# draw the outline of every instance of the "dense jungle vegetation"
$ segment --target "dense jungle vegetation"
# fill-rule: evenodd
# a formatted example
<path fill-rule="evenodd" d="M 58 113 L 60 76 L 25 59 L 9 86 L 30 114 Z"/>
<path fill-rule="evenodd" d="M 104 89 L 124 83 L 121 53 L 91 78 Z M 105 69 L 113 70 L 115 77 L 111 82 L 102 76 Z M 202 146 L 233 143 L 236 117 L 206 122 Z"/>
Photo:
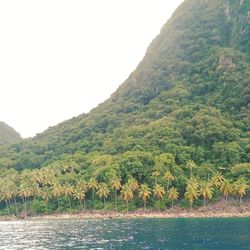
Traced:
<path fill-rule="evenodd" d="M 181 204 L 197 205 L 210 199 L 215 200 L 222 195 L 227 199 L 230 195 L 239 197 L 240 201 L 247 192 L 250 178 L 250 25 L 250 0 L 186 0 L 175 12 L 172 17 L 163 27 L 160 33 L 150 45 L 144 58 L 137 68 L 110 98 L 87 114 L 83 114 L 49 129 L 33 138 L 1 148 L 0 155 L 1 208 L 6 212 L 9 208 L 14 209 L 14 204 L 27 206 L 38 212 L 66 210 L 77 204 L 73 200 L 86 201 L 86 206 L 90 208 L 102 208 L 104 199 L 106 208 L 116 208 L 114 201 L 118 199 L 119 210 L 126 209 L 126 205 L 121 200 L 130 201 L 134 197 L 131 208 L 139 207 L 147 202 L 153 207 L 165 208 L 171 205 L 172 201 Z"/>

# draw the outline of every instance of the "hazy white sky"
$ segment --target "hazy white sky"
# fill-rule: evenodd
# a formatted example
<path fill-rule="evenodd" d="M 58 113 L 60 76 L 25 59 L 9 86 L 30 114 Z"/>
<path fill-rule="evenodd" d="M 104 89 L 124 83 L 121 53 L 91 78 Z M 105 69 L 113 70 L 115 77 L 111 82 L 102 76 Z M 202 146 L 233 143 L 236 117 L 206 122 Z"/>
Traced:
<path fill-rule="evenodd" d="M 149 44 L 159 32 L 161 28 L 176 8 L 184 0 L 69 0 L 0 0 L 0 120 L 4 121 L 16 129 L 24 137 L 33 136 L 51 126 L 90 110 L 109 97 L 136 67 L 143 57 Z"/>

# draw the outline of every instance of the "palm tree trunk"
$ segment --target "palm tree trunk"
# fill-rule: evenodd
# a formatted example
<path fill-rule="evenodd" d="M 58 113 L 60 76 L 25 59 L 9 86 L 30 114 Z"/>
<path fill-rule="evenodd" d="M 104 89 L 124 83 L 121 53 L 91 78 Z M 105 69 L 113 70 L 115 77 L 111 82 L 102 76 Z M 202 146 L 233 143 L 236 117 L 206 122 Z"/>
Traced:
<path fill-rule="evenodd" d="M 23 205 L 24 209 L 25 207 L 25 203 L 24 198 L 25 197 L 21 196 L 22 201 Z"/>
<path fill-rule="evenodd" d="M 240 204 L 239 202 L 240 206 L 240 210 L 241 209 L 242 203 L 242 196 L 240 196 Z"/>
<path fill-rule="evenodd" d="M 83 208 L 81 198 L 79 201 L 81 209 L 82 212 L 83 210 Z"/>
<path fill-rule="evenodd" d="M 8 201 L 9 200 L 5 199 L 6 206 L 8 213 L 8 215 L 10 215 L 9 204 L 8 206 Z"/>
<path fill-rule="evenodd" d="M 70 210 L 70 213 L 72 213 L 71 201 L 69 195 L 68 198 Z"/>
<path fill-rule="evenodd" d="M 94 212 L 94 189 L 92 189 L 92 212 Z"/>
<path fill-rule="evenodd" d="M 115 190 L 115 210 L 117 210 L 117 190 Z"/>
<path fill-rule="evenodd" d="M 83 206 L 85 211 L 86 207 L 86 201 L 84 197 L 84 201 L 83 199 L 84 203 L 84 205 Z"/>
<path fill-rule="evenodd" d="M 146 201 L 144 199 L 144 211 L 146 211 Z"/>
<path fill-rule="evenodd" d="M 204 209 L 206 205 L 206 200 L 204 196 L 203 203 Z"/>
<path fill-rule="evenodd" d="M 194 202 L 190 202 L 190 211 L 191 211 L 193 203 Z"/>
<path fill-rule="evenodd" d="M 128 214 L 128 200 L 126 200 L 127 212 Z"/>
<path fill-rule="evenodd" d="M 103 199 L 104 206 L 103 209 L 105 209 L 105 196 Z"/>
<path fill-rule="evenodd" d="M 18 218 L 19 214 L 17 206 L 16 199 L 15 197 L 13 198 L 14 202 L 16 211 L 16 215 Z"/>
<path fill-rule="evenodd" d="M 25 195 L 24 199 L 24 203 L 25 211 L 27 214 L 27 200 Z"/>
<path fill-rule="evenodd" d="M 60 201 L 58 196 L 57 201 L 57 207 L 59 210 L 60 205 Z"/>
<path fill-rule="evenodd" d="M 172 209 L 174 204 L 174 203 L 172 199 Z"/>

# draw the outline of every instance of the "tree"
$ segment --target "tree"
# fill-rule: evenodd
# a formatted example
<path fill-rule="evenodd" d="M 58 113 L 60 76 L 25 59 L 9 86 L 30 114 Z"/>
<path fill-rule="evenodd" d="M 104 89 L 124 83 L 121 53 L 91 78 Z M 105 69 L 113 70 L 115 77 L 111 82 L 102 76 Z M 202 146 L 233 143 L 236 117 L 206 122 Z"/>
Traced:
<path fill-rule="evenodd" d="M 1 188 L 0 193 L 0 200 L 4 200 L 5 201 L 7 212 L 8 210 L 8 215 L 10 215 L 10 211 L 8 202 L 11 198 L 11 193 L 9 189 L 9 185 L 8 181 L 7 183 L 2 182 L 4 183 L 0 183 L 1 186 L 0 187 Z"/>
<path fill-rule="evenodd" d="M 179 195 L 179 194 L 176 188 L 172 187 L 168 192 L 168 197 L 172 202 L 172 207 L 173 209 L 174 201 L 176 201 L 178 199 Z"/>
<path fill-rule="evenodd" d="M 73 187 L 69 184 L 71 183 L 66 183 L 64 187 L 64 193 L 65 195 L 68 199 L 70 210 L 71 213 L 72 211 L 71 200 L 71 196 L 72 196 L 74 192 Z"/>
<path fill-rule="evenodd" d="M 153 188 L 153 192 L 154 196 L 158 199 L 158 210 L 160 207 L 160 200 L 165 193 L 164 187 L 160 186 L 162 185 L 156 184 Z"/>
<path fill-rule="evenodd" d="M 146 202 L 148 198 L 149 198 L 151 193 L 151 189 L 149 188 L 147 184 L 141 184 L 140 188 L 139 189 L 139 197 L 143 200 L 144 204 L 144 210 L 146 210 Z"/>
<path fill-rule="evenodd" d="M 136 179 L 132 177 L 130 179 L 129 177 L 128 184 L 133 192 L 139 188 L 139 185 Z"/>
<path fill-rule="evenodd" d="M 110 192 L 110 191 L 107 184 L 105 183 L 100 183 L 97 191 L 97 196 L 98 194 L 99 198 L 103 198 L 104 208 L 105 206 L 105 201 L 108 196 Z"/>
<path fill-rule="evenodd" d="M 88 186 L 86 181 L 84 180 L 78 180 L 77 183 L 75 191 L 74 189 L 75 196 L 74 194 L 75 199 L 78 199 L 82 210 L 84 209 L 84 211 L 86 207 L 86 203 L 85 201 L 87 189 Z M 83 207 L 82 204 L 82 200 L 83 202 Z"/>
<path fill-rule="evenodd" d="M 200 194 L 201 194 L 203 198 L 203 202 L 204 208 L 206 204 L 206 200 L 211 199 L 213 195 L 213 192 L 212 183 L 211 183 L 207 181 L 205 182 L 201 182 L 200 185 Z"/>
<path fill-rule="evenodd" d="M 227 179 L 224 179 L 220 187 L 220 190 L 223 196 L 225 197 L 226 201 L 226 206 L 228 202 L 228 196 L 232 193 L 233 189 L 233 187 L 231 181 Z"/>
<path fill-rule="evenodd" d="M 199 189 L 198 191 L 199 186 L 197 181 L 193 179 L 189 179 L 191 180 L 188 180 L 186 188 L 185 196 L 186 200 L 188 200 L 190 204 L 190 209 L 192 208 L 194 200 L 198 198 L 199 194 Z"/>
<path fill-rule="evenodd" d="M 240 207 L 242 203 L 242 198 L 245 194 L 246 195 L 247 190 L 249 187 L 249 186 L 246 179 L 242 177 L 238 178 L 236 182 L 234 184 L 234 190 L 236 195 L 240 197 Z"/>
<path fill-rule="evenodd" d="M 88 188 L 92 190 L 92 199 L 94 199 L 94 194 L 95 190 L 97 190 L 99 185 L 98 184 L 98 183 L 95 178 L 93 178 L 93 177 L 89 179 L 88 184 Z"/>
<path fill-rule="evenodd" d="M 18 187 L 20 183 L 19 182 L 19 175 L 17 171 L 13 170 L 9 170 L 6 178 L 5 185 L 3 185 L 3 187 L 7 190 L 8 190 L 10 200 L 13 199 L 15 207 L 16 212 L 16 216 L 20 215 L 19 214 L 18 208 L 17 205 L 16 198 L 18 195 Z M 0 183 L 1 187 L 2 185 Z"/>
<path fill-rule="evenodd" d="M 19 192 L 18 192 L 23 202 L 24 207 L 25 209 L 26 214 L 27 212 L 27 199 L 31 194 L 31 192 L 29 186 L 25 184 L 21 184 L 19 190 Z"/>
<path fill-rule="evenodd" d="M 126 203 L 127 209 L 127 214 L 128 212 L 128 203 L 132 198 L 133 200 L 133 191 L 130 185 L 128 185 L 128 183 L 124 185 L 123 184 L 121 191 L 121 195 L 123 199 Z"/>
<path fill-rule="evenodd" d="M 159 184 L 158 183 L 158 177 L 160 176 L 160 172 L 156 171 L 155 171 L 152 173 L 152 177 L 155 178 L 155 185 Z"/>
<path fill-rule="evenodd" d="M 51 189 L 48 187 L 46 186 L 42 188 L 41 191 L 41 196 L 44 200 L 46 205 L 46 212 L 48 212 L 48 206 L 49 200 L 51 196 Z"/>
<path fill-rule="evenodd" d="M 120 191 L 121 187 L 121 180 L 117 177 L 115 177 L 111 179 L 110 182 L 110 186 L 113 190 L 114 188 L 115 196 L 115 210 L 117 210 L 117 193 L 119 189 Z"/>
<path fill-rule="evenodd" d="M 62 185 L 59 183 L 55 182 L 54 184 L 53 182 L 52 189 L 52 194 L 57 200 L 57 207 L 59 210 L 60 206 L 60 198 L 62 195 L 64 191 Z"/>
<path fill-rule="evenodd" d="M 81 210 L 84 210 L 85 208 L 85 199 L 86 195 L 84 190 L 78 186 L 74 189 L 73 195 L 74 199 L 78 200 L 80 204 Z M 82 202 L 84 199 L 84 205 L 83 207 Z"/>
<path fill-rule="evenodd" d="M 167 171 L 164 175 L 164 179 L 168 180 L 167 181 L 167 192 L 169 190 L 169 186 L 170 184 L 174 179 L 174 177 L 170 171 Z"/>
<path fill-rule="evenodd" d="M 222 184 L 224 179 L 223 175 L 219 172 L 217 171 L 216 173 L 215 171 L 212 177 L 211 182 L 216 188 L 220 188 L 221 184 Z"/>
<path fill-rule="evenodd" d="M 187 160 L 186 166 L 190 171 L 190 179 L 194 178 L 193 177 L 193 169 L 195 169 L 197 167 L 194 161 L 190 160 L 188 162 Z"/>

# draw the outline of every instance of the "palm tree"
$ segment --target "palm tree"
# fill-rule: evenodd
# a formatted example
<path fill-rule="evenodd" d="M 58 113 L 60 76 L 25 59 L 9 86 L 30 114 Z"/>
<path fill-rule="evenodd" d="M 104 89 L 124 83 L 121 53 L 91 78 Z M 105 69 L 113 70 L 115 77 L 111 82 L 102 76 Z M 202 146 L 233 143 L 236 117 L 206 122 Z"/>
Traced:
<path fill-rule="evenodd" d="M 31 193 L 30 189 L 28 185 L 22 183 L 20 186 L 19 190 L 18 194 L 19 192 L 19 195 L 21 198 L 22 199 L 26 214 L 27 212 L 27 198 L 30 197 Z"/>
<path fill-rule="evenodd" d="M 203 197 L 203 204 L 205 208 L 206 202 L 206 200 L 211 199 L 213 195 L 213 192 L 212 183 L 208 182 L 201 182 L 200 185 L 200 193 Z"/>
<path fill-rule="evenodd" d="M 78 188 L 77 186 L 75 190 L 74 188 L 74 192 L 73 195 L 74 199 L 79 200 L 80 205 L 82 212 L 84 208 L 85 211 L 85 196 L 86 198 L 85 190 L 84 190 L 78 186 Z M 84 199 L 84 205 L 83 207 L 82 202 Z"/>
<path fill-rule="evenodd" d="M 198 198 L 199 194 L 199 189 L 198 191 L 199 186 L 197 181 L 193 179 L 189 179 L 186 187 L 185 198 L 189 201 L 190 205 L 190 209 L 192 208 L 194 200 Z"/>
<path fill-rule="evenodd" d="M 78 197 L 82 199 L 78 199 L 80 203 L 81 208 L 82 206 L 81 204 L 82 202 L 83 199 L 83 208 L 85 211 L 86 205 L 84 204 L 86 204 L 85 200 L 87 189 L 88 186 L 86 181 L 84 180 L 79 180 L 78 179 L 76 188 L 78 192 Z"/>
<path fill-rule="evenodd" d="M 149 188 L 147 184 L 141 184 L 139 191 L 139 197 L 142 198 L 142 199 L 144 203 L 144 209 L 146 212 L 146 202 L 148 198 L 149 198 L 151 193 L 151 189 Z"/>
<path fill-rule="evenodd" d="M 94 194 L 95 190 L 97 190 L 99 185 L 98 184 L 98 183 L 95 178 L 92 177 L 92 179 L 91 177 L 88 183 L 88 188 L 92 190 L 92 199 L 94 199 Z"/>
<path fill-rule="evenodd" d="M 110 191 L 107 184 L 105 183 L 101 183 L 98 188 L 97 192 L 97 196 L 98 194 L 99 198 L 103 198 L 104 208 L 105 206 L 105 200 L 108 196 L 110 192 Z"/>
<path fill-rule="evenodd" d="M 174 179 L 174 177 L 170 171 L 167 171 L 164 175 L 164 179 L 168 180 L 167 181 L 167 192 L 169 190 L 169 186 L 170 184 Z"/>
<path fill-rule="evenodd" d="M 173 209 L 174 201 L 176 201 L 178 199 L 179 195 L 179 194 L 176 188 L 172 187 L 172 189 L 171 187 L 168 193 L 168 197 L 172 202 L 172 207 Z"/>
<path fill-rule="evenodd" d="M 17 187 L 16 183 L 12 183 L 10 190 L 11 190 L 11 196 L 14 202 L 16 212 L 16 216 L 20 215 L 19 214 L 18 208 L 17 205 L 16 198 L 18 195 L 18 185 Z"/>
<path fill-rule="evenodd" d="M 6 208 L 8 212 L 8 215 L 10 215 L 9 202 L 9 201 L 11 198 L 11 194 L 9 188 L 9 184 L 8 182 L 6 183 L 1 183 L 1 200 L 4 200 L 6 205 Z"/>
<path fill-rule="evenodd" d="M 41 196 L 44 200 L 46 205 L 46 211 L 48 214 L 48 206 L 49 200 L 51 196 L 51 191 L 49 187 L 43 187 L 41 190 Z"/>
<path fill-rule="evenodd" d="M 222 184 L 224 179 L 223 175 L 219 172 L 217 171 L 216 173 L 215 171 L 212 177 L 211 182 L 216 188 L 220 188 L 221 184 Z"/>
<path fill-rule="evenodd" d="M 9 193 L 9 198 L 13 200 L 14 202 L 16 212 L 16 216 L 20 215 L 19 214 L 18 208 L 17 205 L 16 198 L 18 195 L 19 177 L 18 172 L 14 170 L 10 170 L 10 172 L 7 179 L 5 185 L 3 185 L 8 191 Z M 7 184 L 8 182 L 8 185 L 6 185 Z M 0 185 L 2 186 L 1 183 Z"/>
<path fill-rule="evenodd" d="M 220 190 L 223 196 L 225 197 L 226 201 L 226 207 L 228 202 L 228 197 L 233 191 L 233 187 L 231 181 L 227 179 L 224 179 L 220 187 Z"/>
<path fill-rule="evenodd" d="M 158 209 L 160 209 L 160 200 L 165 193 L 164 186 L 163 188 L 160 184 L 156 184 L 153 188 L 153 193 L 156 198 L 157 196 L 158 202 Z"/>
<path fill-rule="evenodd" d="M 129 177 L 128 184 L 133 192 L 139 188 L 139 185 L 136 179 L 132 177 L 130 179 Z"/>
<path fill-rule="evenodd" d="M 245 194 L 246 195 L 247 190 L 249 187 L 249 186 L 246 179 L 242 177 L 240 177 L 240 179 L 239 177 L 235 183 L 234 188 L 234 190 L 236 195 L 240 197 L 240 208 L 242 203 L 242 198 Z"/>
<path fill-rule="evenodd" d="M 73 195 L 74 191 L 72 186 L 68 183 L 66 183 L 64 187 L 64 193 L 67 198 L 68 196 L 68 200 L 70 209 L 70 213 L 72 212 L 71 199 L 69 198 Z"/>
<path fill-rule="evenodd" d="M 114 188 L 115 196 L 115 210 L 117 210 L 117 193 L 119 189 L 120 191 L 121 187 L 121 182 L 119 178 L 117 177 L 116 177 L 110 180 L 110 186 L 113 190 Z"/>
<path fill-rule="evenodd" d="M 54 177 L 55 175 L 55 171 L 53 169 L 47 168 L 42 168 L 41 171 L 41 177 L 40 175 L 42 185 L 45 186 L 47 186 L 48 188 L 48 186 L 53 184 Z"/>
<path fill-rule="evenodd" d="M 152 173 L 152 177 L 156 178 L 155 179 L 155 185 L 159 184 L 158 183 L 158 178 L 160 175 L 161 174 L 157 171 L 155 171 Z"/>
<path fill-rule="evenodd" d="M 127 212 L 128 214 L 128 204 L 129 200 L 133 199 L 133 190 L 132 190 L 130 185 L 128 185 L 128 183 L 122 186 L 121 195 L 123 198 L 125 202 L 126 200 Z"/>
<path fill-rule="evenodd" d="M 64 191 L 62 186 L 58 182 L 54 182 L 56 183 L 53 183 L 52 190 L 52 194 L 57 200 L 57 209 L 61 208 L 60 207 L 60 198 L 62 195 Z"/>
<path fill-rule="evenodd" d="M 194 178 L 193 177 L 193 169 L 197 168 L 196 167 L 196 165 L 194 161 L 190 160 L 188 162 L 187 160 L 186 166 L 190 171 L 190 179 Z"/>

